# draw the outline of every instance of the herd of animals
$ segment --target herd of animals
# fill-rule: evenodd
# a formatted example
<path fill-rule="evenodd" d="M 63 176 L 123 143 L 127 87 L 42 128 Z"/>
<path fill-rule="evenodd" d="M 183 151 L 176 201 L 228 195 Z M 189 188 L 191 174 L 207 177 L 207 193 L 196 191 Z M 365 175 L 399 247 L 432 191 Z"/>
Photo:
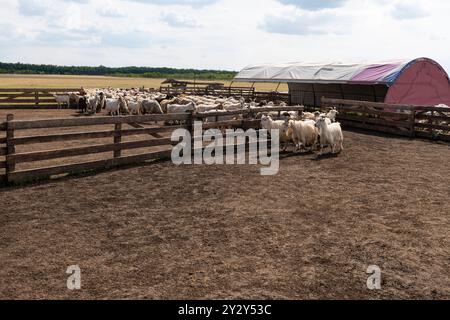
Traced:
<path fill-rule="evenodd" d="M 288 146 L 294 144 L 294 152 L 304 149 L 311 151 L 316 150 L 320 147 L 321 155 L 325 146 L 329 146 L 332 153 L 341 152 L 343 148 L 343 136 L 341 125 L 336 122 L 337 110 L 333 109 L 326 113 L 313 113 L 292 111 L 288 112 L 257 112 L 261 107 L 268 108 L 278 106 L 287 106 L 282 102 L 270 102 L 264 101 L 257 103 L 253 101 L 248 102 L 243 98 L 207 96 L 190 96 L 184 95 L 172 97 L 150 89 L 121 89 L 105 88 L 107 89 L 84 90 L 80 93 L 70 93 L 63 95 L 54 95 L 59 107 L 75 105 L 82 114 L 105 114 L 113 116 L 124 115 L 159 114 L 175 114 L 188 112 L 211 113 L 225 113 L 230 111 L 251 110 L 250 117 L 261 120 L 261 128 L 269 130 L 280 130 L 280 142 L 284 144 L 283 151 L 287 151 Z M 225 121 L 234 120 L 244 117 L 240 115 L 225 115 L 217 117 L 206 117 L 204 122 Z"/>
<path fill-rule="evenodd" d="M 287 150 L 289 144 L 293 143 L 295 147 L 293 151 L 296 152 L 302 149 L 313 151 L 320 147 L 320 151 L 319 155 L 323 154 L 324 147 L 330 147 L 332 155 L 344 150 L 343 144 L 344 140 L 343 132 L 340 123 L 336 122 L 336 117 L 338 113 L 337 109 L 332 109 L 327 114 L 318 112 L 314 113 L 304 112 L 296 118 L 292 116 L 289 119 L 275 120 L 269 115 L 263 115 L 261 119 L 261 127 L 267 130 L 278 129 L 280 133 L 280 142 L 284 144 L 283 151 Z"/>
<path fill-rule="evenodd" d="M 75 107 L 84 115 L 104 114 L 112 116 L 127 115 L 166 114 L 176 114 L 190 112 L 221 114 L 232 111 L 249 110 L 248 116 L 256 119 L 260 119 L 262 128 L 269 130 L 275 129 L 280 131 L 281 142 L 285 144 L 282 150 L 286 151 L 290 143 L 294 145 L 294 152 L 302 149 L 317 150 L 320 146 L 321 155 L 325 146 L 330 147 L 332 153 L 342 152 L 343 148 L 343 135 L 341 125 L 335 121 L 338 113 L 335 109 L 327 113 L 285 112 L 280 115 L 279 112 L 259 112 L 258 109 L 262 107 L 267 108 L 278 106 L 286 106 L 285 102 L 270 102 L 264 101 L 257 103 L 253 101 L 247 101 L 243 98 L 208 96 L 193 96 L 187 95 L 169 96 L 155 90 L 142 88 L 136 89 L 122 89 L 106 88 L 104 89 L 83 89 L 77 93 L 69 93 L 61 95 L 54 95 L 59 108 L 68 107 Z M 227 115 L 222 116 L 206 117 L 205 122 L 236 120 L 244 116 Z M 445 104 L 437 106 L 448 108 Z M 428 120 L 417 120 L 424 123 Z"/>

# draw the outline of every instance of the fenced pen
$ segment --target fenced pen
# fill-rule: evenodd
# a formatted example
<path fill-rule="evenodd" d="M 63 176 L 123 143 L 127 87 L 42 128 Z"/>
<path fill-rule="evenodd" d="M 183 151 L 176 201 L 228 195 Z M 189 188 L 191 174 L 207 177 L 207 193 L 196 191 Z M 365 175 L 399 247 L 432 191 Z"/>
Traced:
<path fill-rule="evenodd" d="M 58 175 L 79 173 L 95 170 L 99 170 L 148 161 L 170 159 L 173 143 L 170 138 L 171 133 L 177 129 L 183 128 L 193 131 L 194 122 L 212 118 L 216 120 L 204 124 L 203 130 L 225 127 L 229 128 L 260 129 L 260 122 L 251 118 L 254 112 L 250 110 L 243 110 L 223 113 L 194 113 L 135 116 L 80 118 L 71 118 L 40 120 L 14 120 L 14 115 L 8 115 L 6 121 L 0 124 L 0 130 L 6 134 L 0 140 L 1 145 L 0 154 L 4 158 L 0 163 L 0 168 L 5 169 L 0 178 L 9 185 Z M 277 108 L 260 108 L 257 112 L 265 112 L 302 111 L 303 107 L 281 107 Z M 220 121 L 221 117 L 242 116 L 241 120 Z M 65 158 L 76 159 L 64 165 L 59 160 Z M 164 123 L 177 121 L 181 125 L 168 126 Z M 134 151 L 139 153 L 124 154 L 124 151 Z M 89 145 L 84 144 L 83 141 L 89 141 Z"/>
<path fill-rule="evenodd" d="M 25 88 L 12 88 L 10 89 L 0 89 L 0 109 L 57 109 L 58 105 L 53 94 L 66 94 L 69 92 L 74 92 L 78 93 L 82 91 L 81 88 L 60 88 L 56 89 L 42 88 L 33 89 Z"/>
<path fill-rule="evenodd" d="M 448 108 L 440 107 L 403 105 L 351 100 L 322 98 L 320 108 L 296 106 L 274 107 L 252 109 L 229 112 L 172 114 L 136 116 L 106 117 L 90 117 L 34 120 L 17 120 L 10 114 L 0 125 L 0 181 L 12 184 L 57 175 L 76 173 L 138 163 L 158 159 L 166 159 L 170 157 L 172 144 L 170 137 L 171 132 L 181 127 L 192 131 L 194 121 L 204 121 L 203 129 L 222 128 L 260 129 L 260 121 L 256 118 L 257 113 L 268 112 L 301 111 L 325 110 L 329 108 L 337 108 L 339 112 L 338 120 L 344 127 L 368 130 L 403 136 L 412 138 L 416 137 L 437 140 L 450 141 L 450 113 Z M 58 106 L 52 94 L 64 94 L 68 92 L 78 92 L 82 89 L 0 89 L 0 109 L 54 109 Z M 163 93 L 172 94 L 187 94 L 244 97 L 248 99 L 275 101 L 291 101 L 290 94 L 283 94 L 275 92 L 258 92 L 251 88 L 241 88 L 237 87 L 200 89 L 190 88 L 169 88 Z M 183 125 L 168 126 L 164 123 L 176 121 Z M 241 120 L 222 120 L 236 117 Z"/>

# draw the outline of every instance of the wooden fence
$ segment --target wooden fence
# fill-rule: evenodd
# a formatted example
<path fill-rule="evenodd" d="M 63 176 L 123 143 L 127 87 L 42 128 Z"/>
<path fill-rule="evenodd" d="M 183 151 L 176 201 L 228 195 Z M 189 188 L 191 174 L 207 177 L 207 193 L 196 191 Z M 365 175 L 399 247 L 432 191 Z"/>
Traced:
<path fill-rule="evenodd" d="M 14 88 L 9 89 L 0 89 L 0 109 L 56 109 L 58 106 L 54 97 L 53 94 L 63 94 L 69 92 L 80 92 L 81 88 L 50 89 L 48 88 L 44 89 L 38 88 L 39 89 Z"/>
<path fill-rule="evenodd" d="M 427 138 L 437 140 L 450 141 L 450 108 L 407 105 L 390 104 L 370 102 L 338 99 L 332 99 L 322 98 L 322 108 L 337 108 L 339 112 L 338 119 L 341 124 L 346 127 L 370 130 L 405 136 L 413 138 L 418 137 Z"/>
<path fill-rule="evenodd" d="M 276 101 L 285 102 L 290 106 L 291 97 L 289 93 L 273 92 L 260 91 L 256 91 L 254 87 L 251 88 L 247 87 L 226 87 L 218 89 L 189 87 L 175 88 L 177 87 L 161 87 L 160 92 L 165 94 L 172 95 L 178 95 L 182 94 L 191 95 L 209 95 L 213 96 L 234 97 L 243 97 L 249 100 L 252 99 L 256 100 L 258 102 L 265 100 L 270 101 Z"/>
<path fill-rule="evenodd" d="M 0 132 L 6 132 L 5 136 L 0 138 L 0 156 L 5 157 L 0 162 L 0 170 L 4 169 L 4 173 L 0 174 L 0 178 L 8 184 L 15 184 L 56 175 L 76 173 L 115 167 L 123 165 L 141 163 L 149 160 L 170 158 L 172 142 L 165 134 L 169 134 L 176 129 L 183 128 L 193 130 L 194 120 L 201 120 L 215 118 L 216 122 L 205 123 L 203 129 L 219 128 L 223 126 L 244 129 L 252 128 L 259 129 L 260 121 L 250 119 L 256 111 L 242 110 L 233 112 L 219 113 L 186 113 L 182 114 L 83 118 L 71 118 L 40 120 L 14 120 L 14 115 L 8 115 L 6 122 L 0 124 Z M 82 160 L 75 163 L 65 164 L 42 165 L 42 162 L 60 159 L 111 153 L 106 159 L 98 159 Z M 265 112 L 302 111 L 303 107 L 282 107 L 278 108 L 260 108 L 257 112 Z M 93 141 L 101 138 L 102 143 L 86 146 L 72 145 L 87 140 Z M 122 152 L 146 148 L 145 152 L 131 155 L 124 155 Z M 240 120 L 220 121 L 221 116 L 240 116 Z M 171 126 L 165 126 L 162 122 L 172 122 L 177 121 L 183 125 Z M 58 147 L 40 147 L 50 143 L 58 143 Z M 26 168 L 20 168 L 16 166 L 26 164 Z M 85 128 L 94 126 L 94 130 Z M 155 147 L 159 150 L 148 150 Z"/>

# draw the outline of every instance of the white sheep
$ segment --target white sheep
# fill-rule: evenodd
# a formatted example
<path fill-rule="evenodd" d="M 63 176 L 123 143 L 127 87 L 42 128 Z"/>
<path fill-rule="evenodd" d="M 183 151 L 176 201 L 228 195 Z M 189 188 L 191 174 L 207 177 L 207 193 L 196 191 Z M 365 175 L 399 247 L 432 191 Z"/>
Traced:
<path fill-rule="evenodd" d="M 289 125 L 288 121 L 284 121 L 280 120 L 275 121 L 269 116 L 267 116 L 263 115 L 261 119 L 261 128 L 267 130 L 270 134 L 271 130 L 279 130 L 280 136 L 280 143 L 284 143 L 284 146 L 282 150 L 283 152 L 287 150 L 289 144 L 292 140 L 292 137 L 289 135 L 288 130 L 288 125 Z"/>
<path fill-rule="evenodd" d="M 70 105 L 70 95 L 53 95 L 58 105 L 58 108 L 61 110 L 63 105 L 67 105 L 68 108 Z"/>
<path fill-rule="evenodd" d="M 185 105 L 183 104 L 171 104 L 167 105 L 167 113 L 170 114 L 186 113 L 191 111 L 195 111 L 195 106 L 194 102 L 190 102 L 190 103 Z"/>
<path fill-rule="evenodd" d="M 95 94 L 96 95 L 92 95 L 87 98 L 87 105 L 88 109 L 91 113 L 95 113 L 97 111 L 97 107 L 100 101 L 100 99 L 99 95 Z"/>
<path fill-rule="evenodd" d="M 293 131 L 289 133 L 292 135 L 292 139 L 295 145 L 295 152 L 303 147 L 305 148 L 309 146 L 313 151 L 318 142 L 318 136 L 319 138 L 318 132 L 315 127 L 315 123 L 310 121 L 295 121 L 291 120 L 289 123 L 289 129 Z"/>
<path fill-rule="evenodd" d="M 141 114 L 142 102 L 141 100 L 136 101 L 132 100 L 130 101 L 128 101 L 128 106 L 129 110 L 132 115 L 139 115 Z"/>
<path fill-rule="evenodd" d="M 339 113 L 336 108 L 332 108 L 334 109 L 330 110 L 326 116 L 327 118 L 331 120 L 332 123 L 336 122 L 336 118 Z"/>
<path fill-rule="evenodd" d="M 344 149 L 343 144 L 344 139 L 342 129 L 340 123 L 336 123 L 328 124 L 326 120 L 327 118 L 322 116 L 317 122 L 315 126 L 319 129 L 320 137 L 320 146 L 321 148 L 319 156 L 323 154 L 323 150 L 325 145 L 329 145 L 333 154 L 336 154 L 336 149 L 339 144 L 341 153 Z"/>
<path fill-rule="evenodd" d="M 106 110 L 109 115 L 113 116 L 117 114 L 119 117 L 120 113 L 120 103 L 119 99 L 113 99 L 109 98 L 107 99 L 106 100 Z"/>
<path fill-rule="evenodd" d="M 142 100 L 141 105 L 142 103 L 142 109 L 143 113 L 148 114 L 163 114 L 163 110 L 161 106 L 158 102 L 157 100 L 153 100 L 145 99 L 146 100 Z"/>

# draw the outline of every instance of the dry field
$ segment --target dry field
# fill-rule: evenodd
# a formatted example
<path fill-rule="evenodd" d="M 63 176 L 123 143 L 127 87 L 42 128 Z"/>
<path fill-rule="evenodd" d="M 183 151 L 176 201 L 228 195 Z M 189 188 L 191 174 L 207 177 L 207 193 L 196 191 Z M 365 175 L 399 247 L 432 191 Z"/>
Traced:
<path fill-rule="evenodd" d="M 80 87 L 89 88 L 101 88 L 106 87 L 125 88 L 140 87 L 144 86 L 147 88 L 159 88 L 163 79 L 130 78 L 120 77 L 90 76 L 76 76 L 54 75 L 0 75 L 0 88 L 67 88 L 71 87 L 76 88 Z M 255 85 L 258 90 L 265 91 L 275 90 L 279 84 L 265 83 Z M 236 83 L 232 86 L 240 86 L 249 87 L 252 85 L 248 83 Z M 287 91 L 287 85 L 281 85 L 278 91 Z M 229 85 L 230 81 L 217 81 Z"/>
<path fill-rule="evenodd" d="M 0 189 L 0 298 L 24 299 L 61 298 L 101 299 L 112 298 L 180 299 L 231 298 L 318 299 L 409 298 L 450 299 L 450 240 L 449 169 L 450 147 L 446 144 L 346 131 L 345 152 L 339 156 L 318 158 L 311 154 L 292 156 L 284 155 L 279 175 L 263 178 L 255 166 L 175 166 L 168 162 L 120 169 L 96 174 L 73 177 L 20 187 Z M 383 270 L 383 290 L 374 293 L 366 289 L 366 267 L 376 264 Z M 66 288 L 66 267 L 78 263 L 82 270 L 82 291 L 70 293 Z M 74 116 L 73 111 L 43 111 L 15 111 L 17 119 Z"/>

